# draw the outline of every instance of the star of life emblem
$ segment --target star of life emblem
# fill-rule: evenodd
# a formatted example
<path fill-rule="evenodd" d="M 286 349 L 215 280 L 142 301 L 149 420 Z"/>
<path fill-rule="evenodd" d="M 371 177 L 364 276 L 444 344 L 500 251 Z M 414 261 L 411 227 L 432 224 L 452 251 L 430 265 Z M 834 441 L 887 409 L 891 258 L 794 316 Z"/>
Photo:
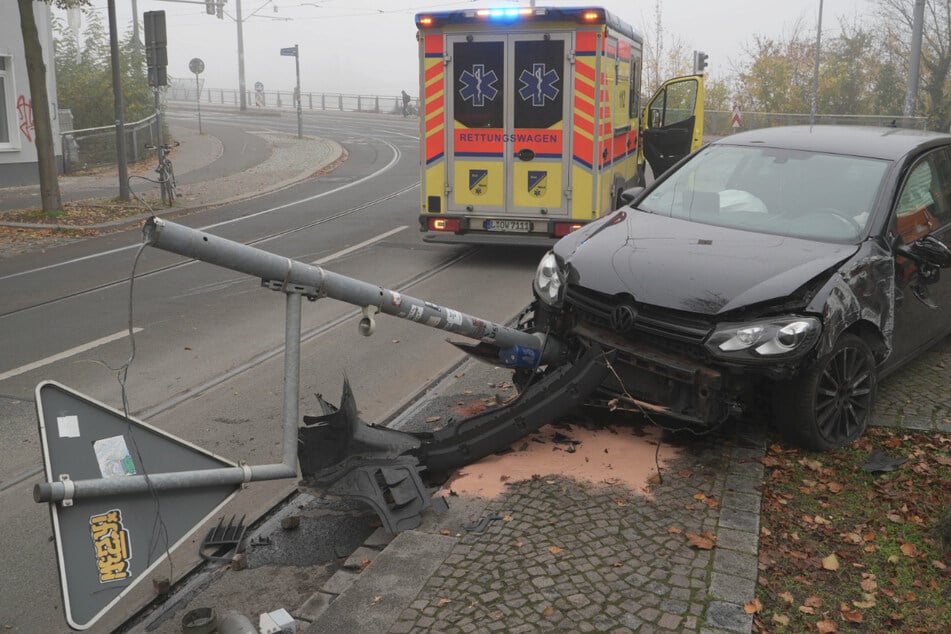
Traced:
<path fill-rule="evenodd" d="M 483 64 L 473 64 L 471 72 L 465 69 L 459 77 L 463 85 L 458 92 L 464 100 L 471 100 L 474 107 L 484 107 L 486 99 L 493 102 L 499 91 L 494 86 L 499 78 L 493 69 L 486 72 Z"/>
<path fill-rule="evenodd" d="M 545 105 L 546 99 L 554 101 L 560 92 L 555 84 L 560 78 L 556 70 L 552 69 L 546 71 L 545 63 L 534 63 L 531 72 L 527 69 L 523 69 L 519 77 L 522 86 L 519 90 L 519 94 L 524 101 L 531 101 L 533 107 L 541 107 Z"/>

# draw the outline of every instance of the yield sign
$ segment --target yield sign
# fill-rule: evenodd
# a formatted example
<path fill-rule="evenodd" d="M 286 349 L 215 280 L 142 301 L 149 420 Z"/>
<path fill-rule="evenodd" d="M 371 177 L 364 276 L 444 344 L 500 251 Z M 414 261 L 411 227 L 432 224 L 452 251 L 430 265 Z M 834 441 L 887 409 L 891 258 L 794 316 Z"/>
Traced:
<path fill-rule="evenodd" d="M 202 523 L 213 516 L 241 486 L 228 484 L 198 488 L 156 491 L 152 495 L 132 494 L 77 498 L 69 504 L 50 503 L 67 624 L 75 630 L 85 630 L 95 623 L 153 570 Z M 234 464 L 55 382 L 45 380 L 36 387 L 36 401 L 47 481 L 54 482 L 64 478 L 79 480 L 230 467 Z"/>

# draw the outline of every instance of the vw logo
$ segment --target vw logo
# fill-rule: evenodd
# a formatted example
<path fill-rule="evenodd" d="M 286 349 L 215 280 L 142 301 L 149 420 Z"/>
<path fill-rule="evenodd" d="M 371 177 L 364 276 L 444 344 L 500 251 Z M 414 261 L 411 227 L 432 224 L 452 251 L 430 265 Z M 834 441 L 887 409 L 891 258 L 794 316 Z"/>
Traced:
<path fill-rule="evenodd" d="M 637 313 L 634 307 L 629 304 L 620 304 L 613 309 L 610 316 L 610 321 L 612 329 L 619 333 L 626 333 L 633 329 L 636 319 Z"/>

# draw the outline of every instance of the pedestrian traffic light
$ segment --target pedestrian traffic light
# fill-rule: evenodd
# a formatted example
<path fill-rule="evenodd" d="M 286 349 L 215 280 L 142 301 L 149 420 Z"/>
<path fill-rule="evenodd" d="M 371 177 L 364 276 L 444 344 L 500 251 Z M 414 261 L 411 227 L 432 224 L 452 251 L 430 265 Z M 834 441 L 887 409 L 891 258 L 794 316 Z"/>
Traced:
<path fill-rule="evenodd" d="M 708 64 L 707 60 L 709 55 L 701 51 L 694 51 L 693 55 L 694 61 L 694 74 L 703 74 L 704 70 Z"/>

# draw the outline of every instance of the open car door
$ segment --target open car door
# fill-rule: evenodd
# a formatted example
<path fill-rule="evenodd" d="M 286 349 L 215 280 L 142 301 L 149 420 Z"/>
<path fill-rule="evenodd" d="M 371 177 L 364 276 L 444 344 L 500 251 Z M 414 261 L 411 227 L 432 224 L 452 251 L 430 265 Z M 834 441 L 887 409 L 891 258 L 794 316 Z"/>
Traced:
<path fill-rule="evenodd" d="M 645 158 L 655 178 L 702 145 L 703 122 L 704 86 L 702 74 L 671 79 L 665 82 L 647 103 L 642 118 L 641 142 L 638 150 L 644 154 L 637 159 L 640 166 Z"/>

